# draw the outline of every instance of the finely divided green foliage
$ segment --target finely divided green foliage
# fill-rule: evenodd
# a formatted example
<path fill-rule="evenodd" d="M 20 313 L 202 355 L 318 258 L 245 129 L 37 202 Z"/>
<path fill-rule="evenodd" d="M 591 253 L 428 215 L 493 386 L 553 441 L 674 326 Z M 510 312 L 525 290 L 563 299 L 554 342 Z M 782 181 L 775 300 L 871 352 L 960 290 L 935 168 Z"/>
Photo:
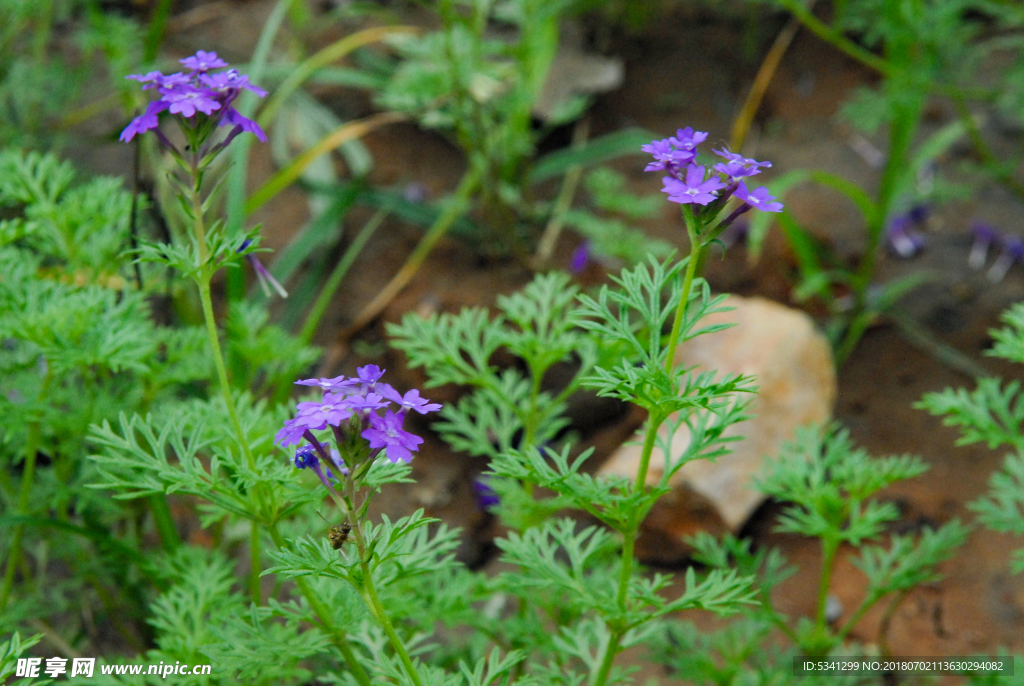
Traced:
<path fill-rule="evenodd" d="M 541 275 L 516 296 L 499 299 L 500 314 L 493 318 L 480 309 L 425 318 L 410 314 L 390 331 L 412 365 L 426 368 L 429 385 L 456 383 L 471 387 L 468 397 L 444 410 L 437 427 L 453 446 L 490 459 L 493 488 L 502 499 L 496 513 L 515 530 L 496 542 L 510 568 L 493 579 L 492 589 L 516 598 L 517 612 L 482 630 L 502 636 L 510 648 L 527 651 L 525 673 L 549 683 L 616 683 L 625 673 L 611 667 L 616 653 L 653 632 L 658 617 L 683 609 L 703 608 L 726 614 L 754 600 L 747 575 L 720 568 L 699 579 L 693 569 L 686 574 L 683 593 L 672 601 L 663 596 L 672 578 L 666 575 L 640 576 L 633 570 L 632 543 L 642 519 L 668 487 L 668 479 L 687 460 L 726 453 L 722 430 L 745 416 L 734 395 L 752 390 L 749 378 L 733 375 L 716 382 L 713 374 L 663 368 L 667 357 L 662 332 L 681 300 L 680 269 L 651 259 L 650 264 L 621 272 L 615 289 L 605 287 L 596 297 L 578 296 L 564 275 Z M 545 445 L 565 424 L 564 403 L 569 394 L 587 385 L 606 395 L 640 404 L 651 411 L 654 431 L 674 412 L 671 431 L 687 423 L 693 438 L 685 453 L 668 463 L 663 479 L 652 488 L 639 488 L 628 478 L 595 477 L 583 469 L 591 450 L 572 457 L 570 444 L 556 450 Z M 699 318 L 720 309 L 721 299 L 711 297 L 706 284 L 699 280 L 681 326 L 681 341 L 723 327 L 698 325 Z M 540 391 L 546 371 L 556 363 L 574 362 L 578 371 L 555 397 Z M 551 517 L 566 506 L 581 509 L 611 528 L 581 527 L 574 520 Z M 500 351 L 512 352 L 522 363 L 500 371 L 492 362 Z M 554 491 L 554 497 L 537 499 L 533 491 L 538 486 Z M 619 550 L 619 534 L 627 539 L 627 558 Z"/>
<path fill-rule="evenodd" d="M 799 429 L 796 440 L 785 447 L 778 459 L 771 462 L 759 479 L 758 488 L 767 495 L 794 504 L 781 516 L 779 530 L 788 532 L 846 542 L 856 546 L 879 535 L 886 524 L 899 518 L 899 513 L 894 504 L 867 500 L 889 484 L 920 475 L 928 468 L 918 457 L 908 456 L 873 458 L 863 449 L 854 447 L 847 431 L 835 427 Z"/>
<path fill-rule="evenodd" d="M 39 643 L 43 637 L 41 633 L 22 640 L 19 632 L 14 632 L 5 643 L 0 643 L 0 681 L 6 684 L 8 679 L 14 675 L 16 671 L 17 660 L 30 648 Z M 11 686 L 25 686 L 48 683 L 52 680 L 47 679 L 41 680 L 24 678 L 9 682 Z"/>
<path fill-rule="evenodd" d="M 992 476 L 988 494 L 970 504 L 983 524 L 995 531 L 1024 535 L 1024 419 L 1024 405 L 1019 382 L 1013 381 L 1003 384 L 999 378 L 982 378 L 973 392 L 962 388 L 927 394 L 917 406 L 943 418 L 943 423 L 960 428 L 961 436 L 957 443 L 961 446 L 984 441 L 990 449 L 1008 446 L 1011 452 L 1007 454 L 1003 468 Z M 1024 362 L 1024 305 L 1016 304 L 1001 316 L 1007 327 L 991 332 L 996 344 L 987 354 L 1018 363 Z M 1015 573 L 1024 572 L 1024 548 L 1015 551 L 1011 567 Z"/>
<path fill-rule="evenodd" d="M 566 398 L 578 389 L 583 377 L 593 366 L 599 353 L 596 342 L 576 327 L 575 289 L 564 274 L 554 272 L 539 276 L 520 293 L 498 299 L 500 314 L 493 318 L 482 308 L 466 308 L 458 314 L 431 315 L 428 319 L 408 313 L 400 324 L 387 326 L 394 346 L 407 354 L 410 367 L 423 367 L 428 375 L 427 388 L 451 383 L 473 387 L 473 391 L 456 404 L 448 404 L 439 412 L 443 420 L 433 426 L 454 448 L 476 455 L 494 457 L 512 448 L 516 436 L 522 433 L 528 443 L 541 444 L 553 440 L 568 423 L 563 416 Z M 557 362 L 578 362 L 580 370 L 565 387 L 555 394 L 542 390 L 545 375 Z M 527 372 L 514 367 L 499 370 L 490 360 L 502 348 L 522 359 Z"/>
<path fill-rule="evenodd" d="M 653 643 L 658 660 L 698 683 L 709 683 L 723 686 L 758 681 L 774 682 L 791 674 L 791 658 L 798 655 L 824 656 L 839 648 L 849 655 L 848 636 L 868 610 L 888 598 L 888 614 L 917 586 L 941 579 L 938 566 L 950 559 L 966 540 L 970 529 L 954 519 L 939 527 L 923 529 L 919 535 L 892 535 L 886 543 L 873 543 L 900 514 L 890 505 L 868 500 L 889 484 L 921 474 L 926 467 L 920 460 L 904 456 L 875 459 L 853 445 L 845 431 L 833 426 L 803 429 L 762 472 L 758 488 L 779 501 L 790 503 L 781 517 L 778 530 L 818 538 L 822 546 L 822 569 L 814 618 L 790 618 L 773 606 L 772 589 L 794 572 L 776 549 L 753 550 L 750 543 L 729 534 L 718 540 L 704 532 L 687 540 L 695 548 L 694 558 L 714 569 L 731 569 L 757 577 L 759 605 L 743 608 L 741 618 L 718 630 L 700 633 L 690 622 L 675 623 L 664 628 Z M 837 618 L 826 613 L 832 573 L 840 543 L 847 543 L 859 550 L 851 562 L 866 576 L 867 589 L 860 603 Z M 792 644 L 770 655 L 765 645 L 780 630 Z M 885 621 L 876 642 L 885 646 Z"/>
<path fill-rule="evenodd" d="M 670 372 L 665 369 L 666 358 L 669 354 L 661 334 L 675 311 L 681 296 L 679 274 L 686 262 L 670 267 L 651 258 L 650 264 L 624 270 L 619 277 L 613 277 L 619 288 L 602 287 L 596 299 L 583 294 L 580 299 L 579 326 L 599 335 L 604 344 L 622 351 L 621 361 L 614 368 L 597 367 L 584 383 L 601 395 L 632 401 L 663 419 L 677 411 L 686 410 L 688 415 L 697 408 L 718 413 L 733 404 L 733 394 L 753 391 L 752 377 L 729 373 L 716 382 L 714 370 L 693 375 L 692 369 L 674 366 Z M 693 307 L 686 310 L 679 336 L 679 342 L 727 328 L 727 324 L 698 327 L 699 321 L 709 314 L 726 311 L 721 305 L 726 296 L 712 297 L 706 281 L 696 280 L 690 295 Z M 738 413 L 728 423 L 742 420 Z"/>

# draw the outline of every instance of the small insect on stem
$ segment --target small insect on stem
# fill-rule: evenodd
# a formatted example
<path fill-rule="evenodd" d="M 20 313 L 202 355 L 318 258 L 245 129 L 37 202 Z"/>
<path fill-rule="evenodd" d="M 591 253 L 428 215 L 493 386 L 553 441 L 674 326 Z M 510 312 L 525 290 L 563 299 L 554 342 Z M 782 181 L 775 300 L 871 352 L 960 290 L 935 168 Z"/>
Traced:
<path fill-rule="evenodd" d="M 348 541 L 352 530 L 352 525 L 346 521 L 338 525 L 331 525 L 327 537 L 331 544 L 333 550 L 340 550 L 344 543 Z M 329 523 L 318 510 L 318 514 L 325 522 Z"/>

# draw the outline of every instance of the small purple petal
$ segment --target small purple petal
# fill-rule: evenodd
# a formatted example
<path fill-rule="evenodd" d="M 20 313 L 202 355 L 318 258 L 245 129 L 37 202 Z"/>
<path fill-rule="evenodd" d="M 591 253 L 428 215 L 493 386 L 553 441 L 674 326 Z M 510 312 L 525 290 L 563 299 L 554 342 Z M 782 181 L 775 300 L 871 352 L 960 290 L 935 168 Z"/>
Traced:
<path fill-rule="evenodd" d="M 216 52 L 208 52 L 200 50 L 193 56 L 179 60 L 181 64 L 187 68 L 197 72 L 205 72 L 216 68 L 227 67 L 228 63 L 218 57 Z"/>
<path fill-rule="evenodd" d="M 266 142 L 267 138 L 261 127 L 254 121 L 245 117 L 232 107 L 228 107 L 218 126 L 234 125 L 240 127 L 241 131 L 252 133 L 262 142 Z"/>
<path fill-rule="evenodd" d="M 418 389 L 412 389 L 403 396 L 401 395 L 391 387 L 384 384 L 385 388 L 382 389 L 382 395 L 400 406 L 400 411 L 413 410 L 420 414 L 424 414 L 440 410 L 442 406 L 436 403 L 431 403 L 426 399 L 421 397 Z"/>
<path fill-rule="evenodd" d="M 899 216 L 891 222 L 886 232 L 887 241 L 891 250 L 898 256 L 904 259 L 912 258 L 924 248 L 925 243 L 923 237 L 913 230 L 910 216 Z"/>
<path fill-rule="evenodd" d="M 750 192 L 744 182 L 740 181 L 733 195 L 742 200 L 755 209 L 768 212 L 782 212 L 784 205 L 773 198 L 766 187 L 760 187 Z"/>
<path fill-rule="evenodd" d="M 668 194 L 668 201 L 684 204 L 695 204 L 706 205 L 718 198 L 718 191 L 726 186 L 716 175 L 705 180 L 705 167 L 692 164 L 687 167 L 686 180 L 684 181 L 671 177 L 665 177 L 662 191 Z"/>
<path fill-rule="evenodd" d="M 375 414 L 370 415 L 370 428 L 363 431 L 361 436 L 368 440 L 369 444 L 372 449 L 384 448 L 390 461 L 394 463 L 401 461 L 410 462 L 412 457 L 411 451 L 417 451 L 419 445 L 423 443 L 423 439 L 401 429 L 403 416 L 388 410 L 383 418 Z"/>

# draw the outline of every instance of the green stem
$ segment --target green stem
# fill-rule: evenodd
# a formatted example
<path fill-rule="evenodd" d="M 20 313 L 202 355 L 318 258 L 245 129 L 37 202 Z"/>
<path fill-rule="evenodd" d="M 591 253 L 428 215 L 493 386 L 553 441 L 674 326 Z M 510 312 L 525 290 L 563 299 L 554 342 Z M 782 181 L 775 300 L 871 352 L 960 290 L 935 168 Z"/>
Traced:
<path fill-rule="evenodd" d="M 682 325 L 702 247 L 696 219 L 688 205 L 683 205 L 683 213 L 690 242 L 690 254 L 685 273 L 681 298 L 676 311 L 667 349 L 665 364 L 666 373 L 671 374 L 674 363 L 675 352 L 680 334 Z M 657 335 L 655 331 L 651 335 Z"/>
<path fill-rule="evenodd" d="M 882 596 L 875 596 L 875 594 L 870 594 L 865 599 L 857 610 L 846 623 L 844 623 L 837 633 L 837 638 L 842 641 L 846 636 L 872 607 L 880 600 Z"/>
<path fill-rule="evenodd" d="M 166 493 L 153 493 L 148 498 L 149 506 L 163 549 L 168 552 L 173 551 L 182 543 L 174 523 L 167 500 Z"/>
<path fill-rule="evenodd" d="M 623 532 L 624 538 L 620 575 L 617 594 L 617 603 L 620 613 L 625 614 L 627 607 L 628 584 L 632 576 L 636 536 L 640 525 L 640 521 L 631 521 L 628 530 Z M 646 488 L 645 483 L 650 460 L 656 440 L 658 430 L 666 417 L 659 414 L 652 414 L 649 419 L 637 474 L 633 484 L 634 494 Z M 607 648 L 593 686 L 605 686 L 612 664 L 617 653 L 623 632 L 613 627 Z"/>
<path fill-rule="evenodd" d="M 250 574 L 250 593 L 255 604 L 260 606 L 262 600 L 260 570 L 261 572 L 260 539 L 260 527 L 255 521 L 251 522 L 250 537 L 250 558 L 251 568 L 254 572 Z"/>
<path fill-rule="evenodd" d="M 840 541 L 831 535 L 822 539 L 822 566 L 818 592 L 814 639 L 814 643 L 804 647 L 805 652 L 811 657 L 820 657 L 826 655 L 829 642 L 827 634 L 827 624 L 826 617 L 827 601 L 831 578 Z"/>
<path fill-rule="evenodd" d="M 332 642 L 339 651 L 360 686 L 372 686 L 369 676 L 356 657 L 347 639 L 347 634 L 342 628 L 335 626 L 328 607 L 311 587 L 306 578 L 298 577 L 294 579 L 296 584 L 320 622 L 322 628 L 330 637 Z M 285 541 L 275 525 L 271 524 L 267 528 L 275 545 L 281 549 L 285 549 Z"/>
<path fill-rule="evenodd" d="M 42 430 L 42 419 L 40 418 L 30 423 L 17 510 L 18 514 L 23 517 L 27 516 L 33 481 L 37 453 L 40 447 Z M 5 610 L 12 590 L 16 568 L 21 563 L 24 531 L 25 523 L 19 522 L 14 529 L 8 561 L 0 594 L 0 613 Z M 51 366 L 47 365 L 47 371 L 40 388 L 39 401 L 44 401 L 52 380 Z"/>
<path fill-rule="evenodd" d="M 889 63 L 844 36 L 838 31 L 821 21 L 803 4 L 798 0 L 778 0 L 787 9 L 809 30 L 823 40 L 829 43 L 855 60 L 872 69 L 882 74 L 888 74 L 891 70 Z"/>
<path fill-rule="evenodd" d="M 607 680 L 614 659 L 618 651 L 621 635 L 617 630 L 613 630 L 610 637 L 608 645 L 596 678 L 593 683 L 593 686 L 604 686 Z"/>
<path fill-rule="evenodd" d="M 389 212 L 385 209 L 381 209 L 366 224 L 346 251 L 342 258 L 325 283 L 318 297 L 310 311 L 299 335 L 300 341 L 305 344 L 309 344 L 325 312 L 342 281 L 365 245 L 379 227 Z"/>
<path fill-rule="evenodd" d="M 194 174 L 191 195 L 195 235 L 199 251 L 200 272 L 196 279 L 199 290 L 204 318 L 222 394 L 229 417 L 248 467 L 252 472 L 256 472 L 256 461 L 238 417 L 228 378 L 212 304 L 210 285 L 212 274 L 209 266 L 202 203 L 199 191 L 200 182 L 198 174 Z M 255 602 L 260 603 L 260 564 L 254 564 L 250 573 L 250 588 Z M 252 540 L 251 558 L 257 562 L 260 558 L 258 533 Z M 254 494 L 254 503 L 259 514 L 263 509 L 262 498 L 258 490 Z"/>
<path fill-rule="evenodd" d="M 144 62 L 148 64 L 153 62 L 156 58 L 164 38 L 167 23 L 172 7 L 172 0 L 159 0 L 152 12 L 149 27 L 144 43 Z"/>
<path fill-rule="evenodd" d="M 362 522 L 352 522 L 353 529 L 358 549 L 360 567 L 363 575 L 362 594 L 375 618 L 384 630 L 411 680 L 417 686 L 423 686 L 418 673 L 402 641 L 395 630 L 380 601 L 373 583 L 371 571 L 367 559 L 365 541 L 362 530 Z M 349 488 L 353 488 L 350 481 Z"/>

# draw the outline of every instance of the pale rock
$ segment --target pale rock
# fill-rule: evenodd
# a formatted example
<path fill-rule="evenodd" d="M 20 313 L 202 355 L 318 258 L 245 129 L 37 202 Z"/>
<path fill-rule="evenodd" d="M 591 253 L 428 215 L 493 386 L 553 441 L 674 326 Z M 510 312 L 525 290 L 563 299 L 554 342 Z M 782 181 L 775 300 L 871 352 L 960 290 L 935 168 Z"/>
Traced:
<path fill-rule="evenodd" d="M 806 314 L 762 298 L 729 297 L 724 304 L 735 309 L 707 316 L 701 324 L 733 323 L 737 326 L 689 340 L 678 347 L 674 361 L 721 373 L 741 373 L 755 376 L 758 393 L 752 396 L 749 411 L 755 417 L 727 428 L 726 435 L 746 438 L 729 446 L 733 452 L 716 460 L 696 460 L 683 466 L 671 479 L 674 492 L 660 501 L 646 520 L 637 552 L 644 558 L 668 562 L 686 553 L 679 537 L 704 529 L 717 534 L 726 529 L 736 532 L 764 500 L 752 483 L 764 459 L 777 455 L 782 444 L 793 438 L 796 427 L 828 420 L 836 395 L 836 379 L 830 346 Z M 600 474 L 634 476 L 639 464 L 641 445 L 629 444 L 618 449 L 601 468 Z M 657 483 L 664 471 L 664 454 L 656 447 L 651 457 L 646 483 Z M 672 436 L 671 453 L 679 456 L 691 440 L 685 424 Z"/>

